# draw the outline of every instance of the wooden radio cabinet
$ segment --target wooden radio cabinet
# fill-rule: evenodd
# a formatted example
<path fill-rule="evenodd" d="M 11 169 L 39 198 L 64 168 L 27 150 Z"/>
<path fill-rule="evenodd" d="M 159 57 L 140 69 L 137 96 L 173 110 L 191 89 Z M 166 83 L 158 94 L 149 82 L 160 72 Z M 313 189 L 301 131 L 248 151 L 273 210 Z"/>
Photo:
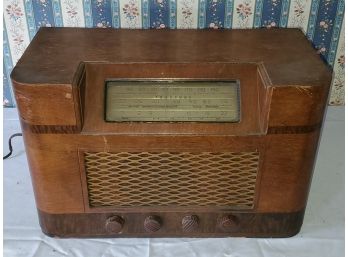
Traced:
<path fill-rule="evenodd" d="M 331 72 L 299 29 L 216 30 L 128 30 L 61 28 L 41 28 L 11 73 L 19 112 L 40 222 L 43 232 L 51 236 L 66 237 L 215 237 L 236 236 L 259 237 L 285 237 L 295 235 L 301 227 L 331 81 Z"/>

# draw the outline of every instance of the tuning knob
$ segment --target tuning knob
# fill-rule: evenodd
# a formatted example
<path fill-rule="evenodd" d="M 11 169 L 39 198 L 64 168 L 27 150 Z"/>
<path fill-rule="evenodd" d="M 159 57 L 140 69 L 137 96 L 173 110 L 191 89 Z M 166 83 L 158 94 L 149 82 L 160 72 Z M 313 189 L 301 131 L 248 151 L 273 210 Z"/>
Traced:
<path fill-rule="evenodd" d="M 106 222 L 105 226 L 107 231 L 111 233 L 120 233 L 122 230 L 124 223 L 124 219 L 121 217 L 116 215 L 116 216 L 109 217 Z"/>
<path fill-rule="evenodd" d="M 182 223 L 182 230 L 185 232 L 190 232 L 195 231 L 198 227 L 199 223 L 199 219 L 197 215 L 188 215 L 184 217 L 183 216 Z"/>
<path fill-rule="evenodd" d="M 237 226 L 239 221 L 237 217 L 233 215 L 226 215 L 220 218 L 219 223 L 220 228 L 226 231 L 229 231 L 235 229 Z"/>
<path fill-rule="evenodd" d="M 158 216 L 153 215 L 146 217 L 146 218 L 144 222 L 144 227 L 147 232 L 154 232 L 158 231 L 161 227 L 162 223 L 161 218 Z"/>

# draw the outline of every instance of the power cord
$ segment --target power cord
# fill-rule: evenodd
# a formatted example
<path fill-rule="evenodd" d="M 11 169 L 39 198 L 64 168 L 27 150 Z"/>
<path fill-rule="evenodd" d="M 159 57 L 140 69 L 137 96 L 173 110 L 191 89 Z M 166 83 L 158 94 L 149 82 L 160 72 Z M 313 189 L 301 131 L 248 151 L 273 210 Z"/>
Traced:
<path fill-rule="evenodd" d="M 10 151 L 7 155 L 3 156 L 3 160 L 4 160 L 11 156 L 13 151 L 12 143 L 12 139 L 15 137 L 20 136 L 22 136 L 22 133 L 16 133 L 12 135 L 11 135 L 8 142 L 9 146 L 9 151 Z"/>

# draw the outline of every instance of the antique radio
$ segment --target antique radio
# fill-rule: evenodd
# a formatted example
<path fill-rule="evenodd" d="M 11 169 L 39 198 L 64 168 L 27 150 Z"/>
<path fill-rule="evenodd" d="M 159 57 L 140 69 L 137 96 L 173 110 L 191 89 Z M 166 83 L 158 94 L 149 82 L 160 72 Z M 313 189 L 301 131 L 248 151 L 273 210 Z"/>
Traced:
<path fill-rule="evenodd" d="M 331 80 L 331 73 L 299 29 L 272 29 L 220 31 L 196 30 L 134 30 L 51 28 L 41 28 L 11 74 L 17 101 L 40 222 L 43 232 L 51 236 L 66 237 L 213 237 L 236 236 L 261 237 L 285 237 L 295 235 L 301 227 Z"/>

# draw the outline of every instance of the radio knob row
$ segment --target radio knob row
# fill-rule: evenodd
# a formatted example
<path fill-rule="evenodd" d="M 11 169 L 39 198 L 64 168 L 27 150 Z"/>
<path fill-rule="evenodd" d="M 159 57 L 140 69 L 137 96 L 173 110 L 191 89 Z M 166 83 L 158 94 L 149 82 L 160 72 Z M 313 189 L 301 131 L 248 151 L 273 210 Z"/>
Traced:
<path fill-rule="evenodd" d="M 125 222 L 123 218 L 117 215 L 108 218 L 105 225 L 107 231 L 111 233 L 121 233 L 122 229 Z M 188 215 L 183 217 L 182 222 L 182 230 L 185 232 L 192 232 L 199 228 L 199 219 L 197 215 Z M 144 223 L 144 227 L 145 231 L 150 232 L 155 232 L 160 229 L 162 225 L 162 221 L 160 217 L 155 215 L 150 215 L 145 218 Z M 238 218 L 233 215 L 225 215 L 218 220 L 218 224 L 221 229 L 228 231 L 236 227 L 238 223 Z"/>

